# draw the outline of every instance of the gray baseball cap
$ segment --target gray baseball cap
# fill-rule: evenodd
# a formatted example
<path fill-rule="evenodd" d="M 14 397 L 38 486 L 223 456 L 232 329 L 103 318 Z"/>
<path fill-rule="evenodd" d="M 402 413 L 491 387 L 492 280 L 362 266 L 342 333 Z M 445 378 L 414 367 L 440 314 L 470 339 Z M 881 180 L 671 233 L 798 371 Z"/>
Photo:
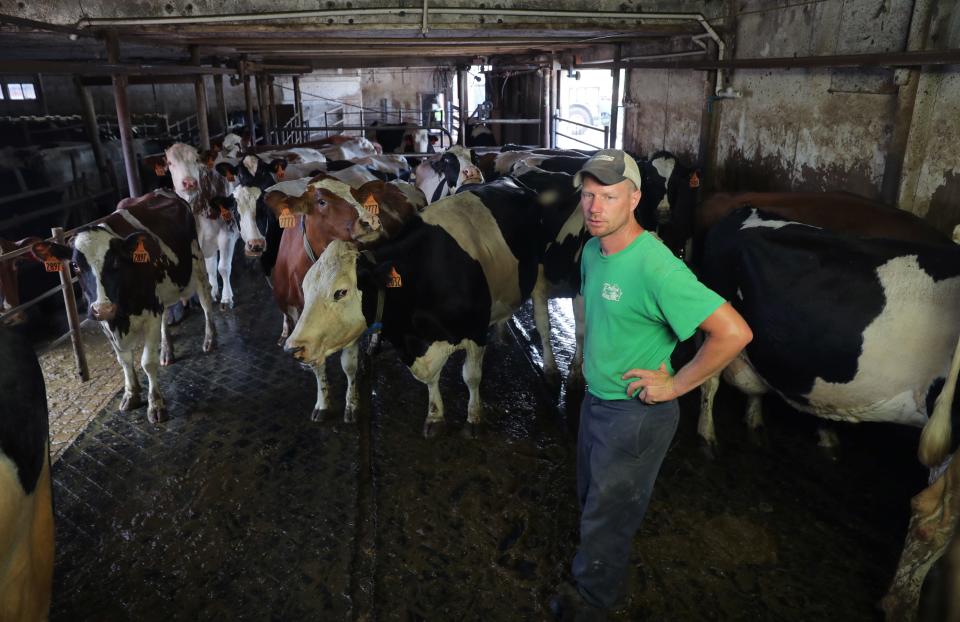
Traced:
<path fill-rule="evenodd" d="M 594 177 L 604 185 L 613 185 L 628 179 L 634 183 L 637 189 L 641 189 L 641 175 L 637 164 L 633 158 L 622 150 L 614 149 L 604 149 L 598 151 L 588 160 L 574 177 L 573 183 L 576 188 L 582 187 L 583 175 L 588 174 Z"/>

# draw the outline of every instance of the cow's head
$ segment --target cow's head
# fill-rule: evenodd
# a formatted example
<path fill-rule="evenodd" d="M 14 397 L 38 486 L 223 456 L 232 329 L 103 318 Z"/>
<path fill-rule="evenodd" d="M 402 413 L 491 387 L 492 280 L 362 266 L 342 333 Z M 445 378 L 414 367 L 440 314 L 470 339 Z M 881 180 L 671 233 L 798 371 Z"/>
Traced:
<path fill-rule="evenodd" d="M 127 317 L 132 310 L 150 309 L 159 314 L 164 309 L 156 295 L 157 265 L 162 256 L 162 251 L 153 236 L 143 231 L 137 231 L 122 239 L 102 227 L 97 226 L 80 230 L 72 239 L 72 247 L 52 242 L 37 242 L 32 245 L 32 253 L 37 260 L 45 263 L 55 261 L 72 262 L 88 305 L 89 318 L 99 321 L 114 321 Z"/>
<path fill-rule="evenodd" d="M 305 276 L 303 281 L 304 309 L 293 331 L 285 343 L 285 349 L 302 362 L 313 364 L 324 361 L 329 355 L 340 350 L 356 341 L 364 332 L 367 325 L 362 306 L 362 295 L 358 287 L 357 272 L 358 251 L 353 243 L 333 239 L 327 246 Z"/>
<path fill-rule="evenodd" d="M 239 157 L 240 152 L 242 145 L 242 138 L 238 135 L 233 133 L 229 133 L 224 136 L 222 143 L 222 150 L 221 152 L 224 157 L 235 158 Z"/>
<path fill-rule="evenodd" d="M 172 177 L 175 193 L 193 206 L 199 194 L 201 170 L 201 163 L 198 152 L 194 147 L 181 143 L 176 143 L 165 151 L 165 158 Z"/>
<path fill-rule="evenodd" d="M 441 198 L 455 193 L 461 186 L 472 183 L 482 183 L 484 179 L 479 167 L 472 161 L 473 155 L 469 150 L 459 146 L 453 146 L 437 158 L 425 159 L 416 169 L 416 185 L 424 194 L 429 202 L 433 203 Z"/>
<path fill-rule="evenodd" d="M 363 245 L 368 246 L 382 240 L 392 238 L 398 233 L 405 222 L 425 207 L 426 203 L 423 193 L 412 184 L 403 182 L 386 182 L 379 180 L 368 182 L 357 189 L 351 189 L 351 193 L 356 203 L 378 220 L 373 221 L 358 217 L 353 225 L 352 238 Z M 372 224 L 380 224 L 375 229 Z"/>
<path fill-rule="evenodd" d="M 284 181 L 288 162 L 286 158 L 278 158 L 270 161 L 268 167 L 275 181 L 279 182 Z"/>
<path fill-rule="evenodd" d="M 159 177 L 163 177 L 167 175 L 169 171 L 169 167 L 165 156 L 160 155 L 143 158 L 143 163 L 147 170 L 152 171 L 155 176 Z"/>
<path fill-rule="evenodd" d="M 260 200 L 264 193 L 257 186 L 239 186 L 234 189 L 232 197 L 224 197 L 224 203 L 236 213 L 240 226 L 240 234 L 245 244 L 244 253 L 246 257 L 260 257 L 266 248 L 265 235 L 269 220 L 258 218 L 258 213 L 264 210 Z M 262 229 L 260 220 L 264 220 Z"/>

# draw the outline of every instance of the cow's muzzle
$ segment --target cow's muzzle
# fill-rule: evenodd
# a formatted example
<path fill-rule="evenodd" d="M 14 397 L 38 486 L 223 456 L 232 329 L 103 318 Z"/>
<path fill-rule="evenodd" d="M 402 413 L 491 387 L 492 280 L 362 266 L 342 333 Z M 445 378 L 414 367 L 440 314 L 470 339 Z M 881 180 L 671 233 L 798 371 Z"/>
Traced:
<path fill-rule="evenodd" d="M 266 242 L 262 239 L 252 239 L 254 240 L 247 241 L 245 247 L 245 256 L 255 258 L 261 256 L 265 250 Z"/>
<path fill-rule="evenodd" d="M 98 321 L 109 321 L 114 319 L 116 315 L 117 307 L 114 303 L 106 302 L 107 303 L 95 302 L 90 307 L 90 314 L 92 318 Z"/>
<path fill-rule="evenodd" d="M 305 356 L 305 348 L 302 346 L 293 346 L 288 344 L 290 343 L 285 343 L 284 347 L 284 351 L 294 356 L 298 360 L 303 361 Z"/>
<path fill-rule="evenodd" d="M 473 167 L 469 167 L 464 170 L 462 175 L 463 179 L 462 183 L 483 183 L 483 177 L 482 173 L 479 168 Z"/>

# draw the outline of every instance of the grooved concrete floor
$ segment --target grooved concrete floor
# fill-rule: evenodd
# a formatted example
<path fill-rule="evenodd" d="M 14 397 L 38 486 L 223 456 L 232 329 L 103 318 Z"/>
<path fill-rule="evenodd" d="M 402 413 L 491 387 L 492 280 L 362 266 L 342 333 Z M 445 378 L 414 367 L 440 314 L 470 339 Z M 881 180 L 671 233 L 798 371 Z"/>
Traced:
<path fill-rule="evenodd" d="M 174 329 L 177 362 L 159 373 L 171 420 L 155 426 L 146 421 L 145 408 L 119 415 L 116 395 L 54 466 L 57 554 L 52 621 L 283 620 L 543 620 L 545 599 L 566 575 L 578 539 L 572 436 L 524 351 L 531 351 L 529 309 L 520 314 L 518 336 L 488 347 L 481 390 L 487 426 L 480 439 L 462 439 L 467 393 L 460 376 L 461 355 L 449 363 L 440 383 L 449 424 L 438 438 L 427 441 L 420 436 L 427 404 L 425 391 L 388 349 L 363 362 L 359 380 L 362 398 L 358 424 L 308 421 L 315 396 L 315 380 L 276 345 L 281 322 L 261 276 L 238 261 L 234 273 L 238 308 L 217 316 L 219 348 L 207 356 L 200 351 L 202 320 L 196 313 Z M 915 463 L 915 431 L 887 426 L 841 428 L 842 454 L 835 463 L 816 453 L 816 422 L 769 400 L 766 433 L 751 439 L 742 426 L 743 399 L 722 389 L 716 402 L 721 455 L 712 461 L 701 453 L 696 436 L 697 395 L 681 400 L 682 421 L 632 553 L 628 592 L 614 620 L 878 620 L 875 604 L 889 585 L 902 541 L 910 497 L 926 477 Z M 344 383 L 337 361 L 327 364 L 335 410 L 341 409 Z"/>

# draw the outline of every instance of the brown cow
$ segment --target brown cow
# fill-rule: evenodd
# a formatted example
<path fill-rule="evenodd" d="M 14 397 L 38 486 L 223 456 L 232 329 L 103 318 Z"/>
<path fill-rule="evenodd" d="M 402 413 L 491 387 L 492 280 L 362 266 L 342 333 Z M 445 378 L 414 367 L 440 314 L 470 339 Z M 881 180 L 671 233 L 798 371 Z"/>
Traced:
<path fill-rule="evenodd" d="M 21 258 L 17 258 L 0 261 L 0 312 L 4 313 L 20 304 L 17 265 Z M 3 325 L 12 326 L 24 323 L 27 318 L 23 310 L 3 318 Z M 16 243 L 0 238 L 0 254 L 10 253 L 20 247 Z"/>
<path fill-rule="evenodd" d="M 706 231 L 728 214 L 742 206 L 755 207 L 769 213 L 776 214 L 788 220 L 811 225 L 838 232 L 873 238 L 884 238 L 933 243 L 950 243 L 952 239 L 921 218 L 913 214 L 854 194 L 842 192 L 817 193 L 809 192 L 789 192 L 771 193 L 746 192 L 742 193 L 716 193 L 705 199 L 697 211 L 694 220 L 694 231 L 695 249 L 699 246 Z"/>
<path fill-rule="evenodd" d="M 356 239 L 368 245 L 395 235 L 406 221 L 426 203 L 423 195 L 402 182 L 371 181 L 355 189 L 329 175 L 321 174 L 311 179 L 285 182 L 267 189 L 264 199 L 266 205 L 277 215 L 282 227 L 289 218 L 295 223 L 284 230 L 272 276 L 274 298 L 285 318 L 280 344 L 284 342 L 303 309 L 304 297 L 302 286 L 304 277 L 330 242 L 335 239 L 346 240 Z M 355 344 L 341 351 L 341 365 L 348 379 L 344 422 L 352 422 L 357 404 L 355 378 L 359 348 Z M 311 366 L 317 380 L 317 400 L 311 416 L 314 421 L 322 420 L 328 408 L 326 399 L 327 387 L 325 371 L 322 364 Z"/>

